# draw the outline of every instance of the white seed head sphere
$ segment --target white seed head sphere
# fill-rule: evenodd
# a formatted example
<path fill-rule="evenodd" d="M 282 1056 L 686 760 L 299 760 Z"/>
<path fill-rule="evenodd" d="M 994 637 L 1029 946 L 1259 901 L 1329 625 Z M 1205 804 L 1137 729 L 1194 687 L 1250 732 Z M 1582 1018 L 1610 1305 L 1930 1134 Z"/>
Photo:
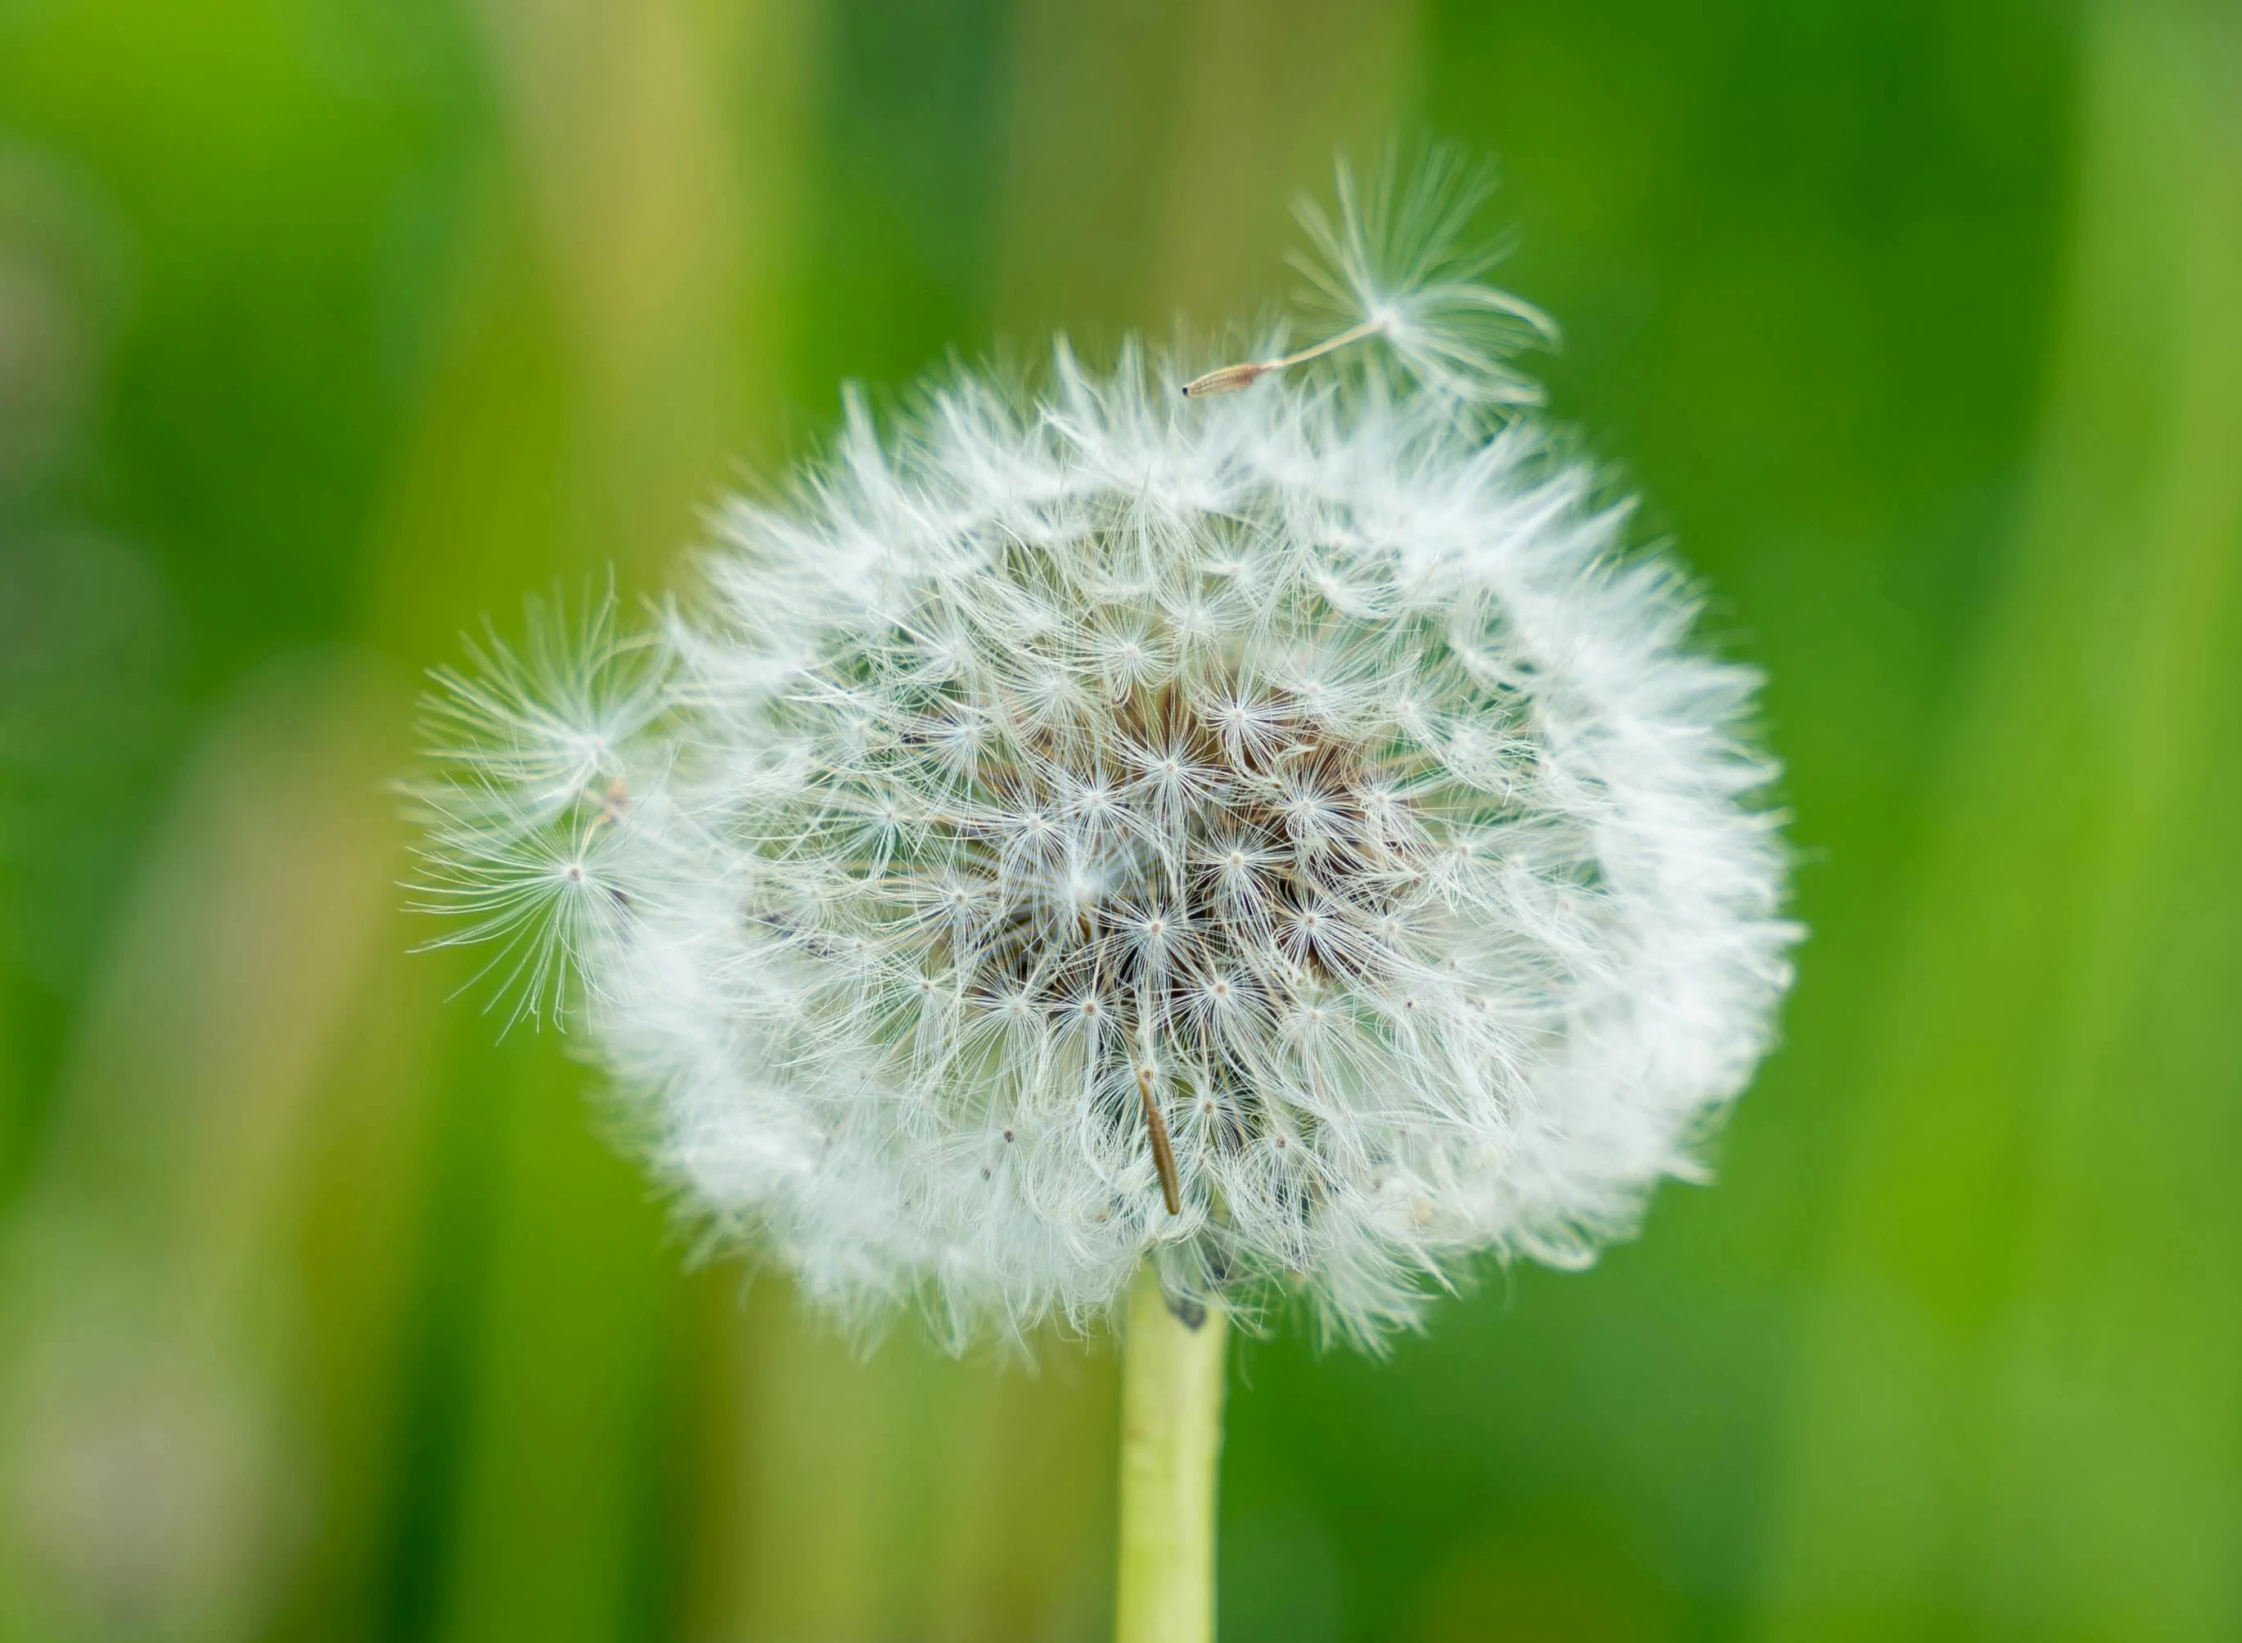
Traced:
<path fill-rule="evenodd" d="M 1315 222 L 1366 340 L 1216 398 L 1187 398 L 1177 362 L 1129 350 L 1103 375 L 1060 350 L 1040 394 L 965 375 L 932 389 L 885 435 L 855 400 L 835 452 L 782 500 L 728 506 L 700 607 L 626 643 L 600 617 L 523 655 L 493 645 L 439 703 L 448 771 L 426 786 L 432 899 L 472 914 L 459 939 L 496 938 L 528 1011 L 577 1009 L 660 1168 L 699 1213 L 784 1263 L 809 1294 L 857 1322 L 917 1299 L 948 1342 L 1101 1316 L 1148 1257 L 1176 1296 L 1249 1305 L 1276 1279 L 1306 1291 L 1325 1327 L 1372 1345 L 1482 1251 L 1572 1265 L 1629 1228 L 1659 1178 L 1691 1172 L 1693 1146 L 1761 1057 L 1788 973 L 1782 845 L 1758 797 L 1772 770 L 1742 732 L 1755 677 L 1687 647 L 1694 600 L 1669 562 L 1624 549 L 1623 513 L 1529 421 L 1487 406 L 1517 389 L 1482 321 L 1535 322 L 1453 255 L 1459 213 L 1439 176 L 1389 210 L 1342 187 L 1338 220 Z"/>

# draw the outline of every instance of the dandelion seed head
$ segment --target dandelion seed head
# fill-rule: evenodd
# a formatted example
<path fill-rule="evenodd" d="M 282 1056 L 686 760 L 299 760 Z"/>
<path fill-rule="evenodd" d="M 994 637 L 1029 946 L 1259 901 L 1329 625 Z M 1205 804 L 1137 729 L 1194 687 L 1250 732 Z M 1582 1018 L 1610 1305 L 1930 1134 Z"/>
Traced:
<path fill-rule="evenodd" d="M 441 679 L 425 900 L 469 915 L 452 939 L 493 941 L 531 1015 L 577 1007 L 663 1172 L 695 1207 L 791 1268 L 808 1293 L 856 1321 L 917 1301 L 948 1342 L 1102 1317 L 1146 1258 L 1180 1299 L 1249 1307 L 1280 1278 L 1302 1287 L 1328 1330 L 1374 1346 L 1484 1251 L 1575 1265 L 1628 1229 L 1659 1178 L 1692 1171 L 1693 1143 L 1758 1062 L 1787 973 L 1783 850 L 1759 796 L 1772 772 L 1744 732 L 1754 676 L 1687 646 L 1693 596 L 1667 561 L 1626 551 L 1623 514 L 1526 419 L 1486 408 L 1525 397 L 1502 360 L 1539 316 L 1487 287 L 1462 246 L 1470 182 L 1442 158 L 1408 183 L 1340 184 L 1335 212 L 1309 215 L 1323 292 L 1382 335 L 1206 402 L 1182 397 L 1180 363 L 1131 348 L 1105 373 L 1060 350 L 1039 393 L 960 374 L 881 435 L 855 400 L 833 455 L 778 499 L 729 504 L 707 561 L 708 597 L 637 646 L 616 642 L 607 616 L 525 658 L 487 645 L 475 672 Z"/>

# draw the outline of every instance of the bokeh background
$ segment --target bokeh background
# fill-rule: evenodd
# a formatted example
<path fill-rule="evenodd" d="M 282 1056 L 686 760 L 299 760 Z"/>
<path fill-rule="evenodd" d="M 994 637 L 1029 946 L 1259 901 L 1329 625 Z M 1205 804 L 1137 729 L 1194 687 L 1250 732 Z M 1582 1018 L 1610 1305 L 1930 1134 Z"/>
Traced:
<path fill-rule="evenodd" d="M 1811 931 L 1782 1047 L 1734 1117 L 1714 1188 L 1663 1192 L 1646 1236 L 1584 1275 L 1497 1271 L 1381 1364 L 1278 1336 L 1237 1351 L 1220 1546 L 1225 1637 L 1272 1640 L 2242 1637 L 2242 18 L 2229 0 L 1504 0 L 848 0 L 0 0 L 0 1637 L 11 1639 L 1095 1639 L 1108 1605 L 1115 1377 L 1109 1344 L 1048 1346 L 1037 1369 L 941 1358 L 905 1328 L 866 1361 L 795 1311 L 783 1281 L 693 1262 L 634 1168 L 612 1154 L 567 1046 L 446 999 L 472 970 L 400 911 L 405 839 L 381 784 L 408 760 L 415 680 L 486 613 L 512 623 L 525 590 L 662 586 L 712 498 L 815 449 L 847 378 L 892 391 L 941 359 L 1245 314 L 1286 294 L 1287 199 L 1393 132 L 1433 131 L 1499 158 L 1511 284 L 1566 322 L 1552 400 L 1713 587 L 1715 636 L 1764 667 Z"/>

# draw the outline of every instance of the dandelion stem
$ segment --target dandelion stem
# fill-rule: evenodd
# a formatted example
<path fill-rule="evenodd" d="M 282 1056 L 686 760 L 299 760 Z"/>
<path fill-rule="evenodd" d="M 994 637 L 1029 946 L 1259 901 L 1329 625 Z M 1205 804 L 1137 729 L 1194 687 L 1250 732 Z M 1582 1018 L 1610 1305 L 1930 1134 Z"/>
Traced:
<path fill-rule="evenodd" d="M 1188 1315 L 1171 1305 L 1150 1262 L 1136 1279 L 1128 1307 L 1123 1362 L 1116 1643 L 1211 1643 L 1214 1633 L 1215 1505 L 1226 1367 L 1226 1318 L 1221 1311 L 1190 1306 Z"/>

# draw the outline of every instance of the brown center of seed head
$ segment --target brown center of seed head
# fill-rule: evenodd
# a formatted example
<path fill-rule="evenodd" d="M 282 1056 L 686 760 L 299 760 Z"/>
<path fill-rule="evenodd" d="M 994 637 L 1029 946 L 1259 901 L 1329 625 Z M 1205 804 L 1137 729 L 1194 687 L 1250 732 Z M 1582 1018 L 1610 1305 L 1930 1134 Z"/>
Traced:
<path fill-rule="evenodd" d="M 1178 1199 L 1163 1107 L 1213 1115 L 1202 1127 L 1217 1145 L 1243 1146 L 1266 1128 L 1246 1048 L 1318 1019 L 1332 991 L 1378 982 L 1412 960 L 1412 912 L 1422 889 L 1429 841 L 1421 818 L 1392 785 L 1406 759 L 1363 747 L 1310 712 L 1295 694 L 1220 686 L 1194 700 L 1171 684 L 1124 691 L 1090 729 L 1076 719 L 1059 732 L 1021 728 L 1006 746 L 985 745 L 910 855 L 885 875 L 926 937 L 921 961 L 964 1009 L 1017 1015 L 1024 1006 L 1080 1036 L 1092 1086 L 1117 1124 L 1142 1102 L 1171 1213 Z M 965 709 L 951 702 L 934 707 L 897 753 L 923 777 Z"/>

